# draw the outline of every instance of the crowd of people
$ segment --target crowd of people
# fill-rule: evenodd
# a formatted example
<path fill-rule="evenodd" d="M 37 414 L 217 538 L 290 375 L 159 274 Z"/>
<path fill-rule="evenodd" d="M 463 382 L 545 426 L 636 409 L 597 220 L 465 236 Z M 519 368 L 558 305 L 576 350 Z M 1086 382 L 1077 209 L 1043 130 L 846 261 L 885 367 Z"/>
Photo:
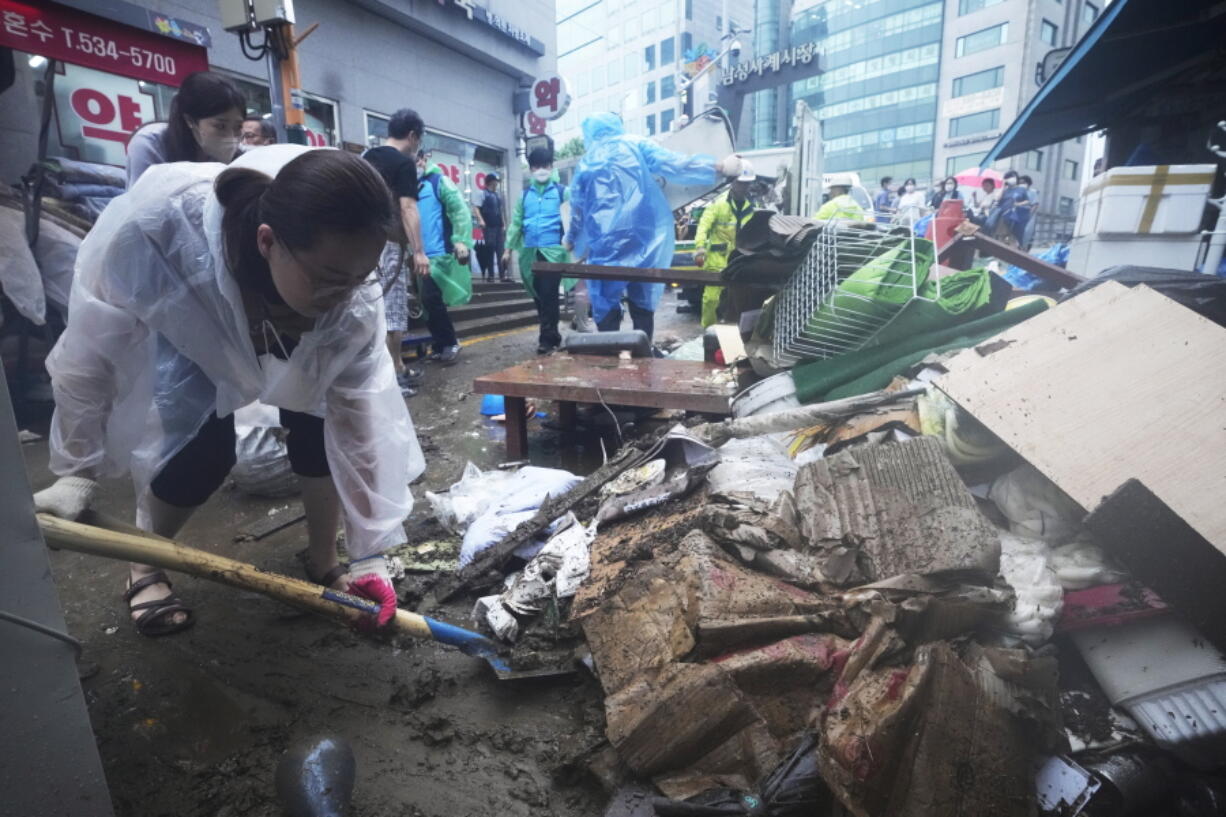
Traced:
<path fill-rule="evenodd" d="M 409 486 L 426 468 L 405 399 L 425 373 L 404 363 L 400 343 L 408 326 L 409 288 L 416 290 L 434 346 L 428 360 L 444 367 L 456 363 L 460 347 L 447 309 L 472 297 L 469 254 L 475 245 L 482 276 L 509 278 L 512 250 L 540 315 L 539 353 L 558 348 L 559 292 L 574 282 L 531 272 L 536 259 L 641 267 L 670 266 L 674 245 L 671 210 L 655 178 L 714 187 L 719 176 L 743 176 L 740 157 L 683 156 L 625 132 L 617 115 L 597 114 L 584 121 L 585 151 L 569 188 L 560 185 L 549 149 L 536 149 L 527 156 L 531 176 L 508 221 L 496 174 L 488 177 L 480 200 L 469 202 L 422 148 L 425 123 L 411 108 L 394 113 L 384 143 L 358 156 L 346 151 L 280 144 L 266 119 L 248 114 L 241 91 L 225 76 L 204 71 L 187 77 L 170 105 L 168 120 L 138 129 L 128 145 L 128 191 L 110 202 L 79 249 L 67 326 L 46 360 L 56 402 L 50 434 L 50 466 L 58 480 L 34 495 L 37 510 L 74 520 L 89 508 L 101 478 L 132 475 L 140 528 L 171 538 L 221 485 L 236 461 L 234 411 L 257 401 L 279 410 L 290 465 L 301 486 L 308 540 L 300 561 L 310 582 L 376 600 L 381 610 L 365 622 L 378 627 L 391 620 L 397 600 L 382 553 L 406 540 L 403 524 L 413 506 Z M 138 632 L 153 637 L 191 627 L 195 616 L 162 569 L 133 563 L 122 595 Z M 662 284 L 590 281 L 591 314 L 602 331 L 619 327 L 625 296 L 634 326 L 650 335 Z M 339 559 L 336 533 L 343 522 L 348 564 Z M 564 204 L 572 210 L 568 226 L 560 214 Z"/>
<path fill-rule="evenodd" d="M 978 185 L 964 195 L 958 179 L 952 176 L 935 183 L 927 195 L 918 187 L 915 179 L 909 177 L 900 185 L 895 185 L 892 176 L 880 179 L 880 187 L 873 199 L 874 218 L 880 223 L 896 223 L 915 224 L 939 209 L 946 200 L 962 200 L 965 216 L 992 237 L 1028 250 L 1033 240 L 1039 194 L 1034 190 L 1032 177 L 1009 170 L 1002 177 L 1003 185 L 998 185 L 993 175 L 983 174 Z M 856 203 L 845 200 L 837 212 L 843 212 Z M 847 189 L 839 190 L 839 195 L 846 195 Z M 836 197 L 832 190 L 831 201 Z M 819 210 L 818 218 L 824 217 Z"/>

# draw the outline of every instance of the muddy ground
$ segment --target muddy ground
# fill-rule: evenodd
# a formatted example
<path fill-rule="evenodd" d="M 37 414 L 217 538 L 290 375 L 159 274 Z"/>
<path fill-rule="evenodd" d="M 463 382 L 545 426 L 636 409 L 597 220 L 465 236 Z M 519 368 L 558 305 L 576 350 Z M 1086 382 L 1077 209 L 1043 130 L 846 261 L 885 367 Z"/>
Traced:
<path fill-rule="evenodd" d="M 174 576 L 176 592 L 196 609 L 196 627 L 168 638 L 150 639 L 136 635 L 120 597 L 127 570 L 122 563 L 61 551 L 50 554 L 56 581 L 71 632 L 84 642 L 83 684 L 116 812 L 129 817 L 261 817 L 281 814 L 272 785 L 276 762 L 293 741 L 330 732 L 350 741 L 358 761 L 353 813 L 366 817 L 497 815 L 593 815 L 601 813 L 606 796 L 593 779 L 570 762 L 602 741 L 604 721 L 598 682 L 585 673 L 549 680 L 498 681 L 484 663 L 430 643 L 371 640 L 264 598 L 186 576 Z M 407 526 L 412 542 L 435 538 L 423 490 L 441 490 L 456 479 L 467 460 L 487 468 L 503 461 L 502 427 L 479 416 L 480 396 L 469 394 L 472 378 L 530 358 L 535 351 L 534 328 L 470 342 L 453 369 L 429 368 L 426 388 L 409 402 L 429 466 L 414 492 L 418 503 Z M 226 486 L 195 515 L 180 537 L 183 542 L 291 575 L 301 575 L 293 553 L 305 546 L 305 529 L 299 524 L 258 541 L 235 542 L 236 534 L 294 501 L 251 499 Z M 543 432 L 537 420 L 531 439 L 534 463 L 587 472 L 599 464 L 600 445 L 591 437 Z M 96 508 L 128 521 L 134 517 L 129 481 L 104 482 Z M 676 314 L 671 293 L 661 303 L 656 337 L 697 335 L 697 320 Z M 45 441 L 23 447 L 33 489 L 51 484 Z M 439 618 L 469 627 L 470 598 L 434 611 Z"/>

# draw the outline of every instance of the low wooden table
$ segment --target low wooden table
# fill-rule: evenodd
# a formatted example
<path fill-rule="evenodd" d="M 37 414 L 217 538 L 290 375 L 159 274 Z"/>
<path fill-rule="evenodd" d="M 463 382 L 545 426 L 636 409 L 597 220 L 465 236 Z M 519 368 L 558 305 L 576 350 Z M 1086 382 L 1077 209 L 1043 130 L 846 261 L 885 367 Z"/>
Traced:
<path fill-rule="evenodd" d="M 532 264 L 533 273 L 553 273 L 572 278 L 652 283 L 673 283 L 691 285 L 704 285 L 721 286 L 720 272 L 705 270 L 695 267 L 657 268 L 640 268 L 572 263 L 553 263 L 537 261 Z"/>
<path fill-rule="evenodd" d="M 507 456 L 510 461 L 527 457 L 526 398 L 535 398 L 559 401 L 559 420 L 564 428 L 573 427 L 576 403 L 599 403 L 692 411 L 722 415 L 730 414 L 730 401 L 736 390 L 735 381 L 724 367 L 706 362 L 648 358 L 624 359 L 586 355 L 574 356 L 561 353 L 519 364 L 474 380 L 473 391 L 479 394 L 496 394 L 504 396 L 507 425 Z"/>

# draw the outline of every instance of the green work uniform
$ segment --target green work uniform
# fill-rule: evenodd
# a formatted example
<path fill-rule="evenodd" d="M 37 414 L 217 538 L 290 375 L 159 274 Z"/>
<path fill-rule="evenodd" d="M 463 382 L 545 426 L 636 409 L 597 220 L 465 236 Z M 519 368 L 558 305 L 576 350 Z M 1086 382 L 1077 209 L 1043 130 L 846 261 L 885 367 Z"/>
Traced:
<path fill-rule="evenodd" d="M 702 269 L 721 272 L 727 264 L 730 253 L 735 249 L 738 232 L 755 212 L 749 199 L 735 201 L 730 198 L 729 191 L 725 191 L 704 210 L 697 229 L 695 240 L 696 249 L 704 250 L 706 254 Z M 707 327 L 717 322 L 717 310 L 723 286 L 706 286 L 703 291 L 701 321 L 703 327 Z"/>
<path fill-rule="evenodd" d="M 531 234 L 542 234 L 537 229 L 525 229 L 525 200 L 532 196 L 538 201 L 554 187 L 561 189 L 561 202 L 569 202 L 569 189 L 560 185 L 556 170 L 547 182 L 543 183 L 533 180 L 524 194 L 516 202 L 508 231 L 506 244 L 508 251 L 517 251 L 519 268 L 523 284 L 530 297 L 537 298 L 533 283 L 532 263 L 538 259 L 551 263 L 565 263 L 571 260 L 570 255 L 562 245 L 561 237 L 565 232 L 564 228 L 556 233 L 557 242 L 547 244 L 539 240 L 526 245 L 526 238 Z M 567 292 L 575 285 L 577 278 L 562 278 L 562 285 Z"/>

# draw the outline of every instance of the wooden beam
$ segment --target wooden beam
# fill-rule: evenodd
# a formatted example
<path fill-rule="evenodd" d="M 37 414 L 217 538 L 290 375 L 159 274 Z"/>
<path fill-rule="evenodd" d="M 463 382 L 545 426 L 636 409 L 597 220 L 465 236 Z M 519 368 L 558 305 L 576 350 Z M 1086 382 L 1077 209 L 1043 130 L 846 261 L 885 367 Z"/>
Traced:
<path fill-rule="evenodd" d="M 668 283 L 710 285 L 723 285 L 719 273 L 695 268 L 640 268 L 572 263 L 552 263 L 539 261 L 532 264 L 532 271 L 537 274 L 546 273 L 559 274 L 564 277 L 600 280 L 632 281 L 652 283 Z"/>

